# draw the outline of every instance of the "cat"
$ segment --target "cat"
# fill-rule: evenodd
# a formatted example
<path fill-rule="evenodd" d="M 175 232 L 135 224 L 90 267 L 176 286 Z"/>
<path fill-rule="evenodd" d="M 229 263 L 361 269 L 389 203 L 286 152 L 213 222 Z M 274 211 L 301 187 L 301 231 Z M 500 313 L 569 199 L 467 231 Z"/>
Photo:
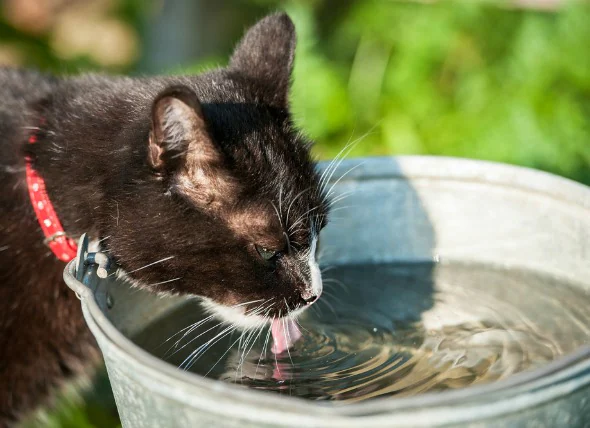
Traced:
<path fill-rule="evenodd" d="M 285 13 L 269 15 L 248 30 L 236 48 L 227 67 L 194 76 L 133 78 L 92 75 L 62 78 L 27 70 L 0 69 L 0 426 L 10 426 L 49 399 L 58 386 L 84 372 L 100 358 L 97 348 L 82 318 L 80 304 L 74 293 L 67 289 L 61 277 L 65 265 L 44 242 L 45 238 L 30 200 L 26 176 L 26 161 L 44 181 L 46 191 L 67 236 L 74 239 L 86 231 L 134 285 L 154 292 L 201 296 L 212 311 L 225 321 L 246 327 L 302 312 L 322 294 L 322 281 L 315 255 L 318 233 L 327 224 L 329 208 L 321 178 L 311 157 L 310 143 L 294 126 L 289 109 L 288 96 L 296 42 L 295 26 Z"/>

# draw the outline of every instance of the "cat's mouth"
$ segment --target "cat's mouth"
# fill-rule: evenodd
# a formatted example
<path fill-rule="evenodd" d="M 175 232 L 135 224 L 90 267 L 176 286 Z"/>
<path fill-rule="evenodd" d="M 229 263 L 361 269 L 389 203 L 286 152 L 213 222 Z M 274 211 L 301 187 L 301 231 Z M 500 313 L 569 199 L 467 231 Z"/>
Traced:
<path fill-rule="evenodd" d="M 248 330 L 256 330 L 261 329 L 270 323 L 273 341 L 272 352 L 278 354 L 283 352 L 292 347 L 295 342 L 300 339 L 301 333 L 296 320 L 311 304 L 302 305 L 293 310 L 283 312 L 289 314 L 285 316 L 270 315 L 267 313 L 262 313 L 264 305 L 255 305 L 260 302 L 246 302 L 241 304 L 230 306 L 219 304 L 208 298 L 201 298 L 205 309 L 217 316 L 221 320 L 234 326 Z"/>

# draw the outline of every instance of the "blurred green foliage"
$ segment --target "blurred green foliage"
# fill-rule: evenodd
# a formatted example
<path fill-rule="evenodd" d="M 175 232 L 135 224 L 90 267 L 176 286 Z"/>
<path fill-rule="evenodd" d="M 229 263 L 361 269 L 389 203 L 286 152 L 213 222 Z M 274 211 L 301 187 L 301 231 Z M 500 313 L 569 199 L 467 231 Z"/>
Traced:
<path fill-rule="evenodd" d="M 299 39 L 291 100 L 297 123 L 317 142 L 316 153 L 321 158 L 331 158 L 349 141 L 359 139 L 350 156 L 404 154 L 429 154 L 467 157 L 511 163 L 546 170 L 590 184 L 590 23 L 590 2 L 570 1 L 554 13 L 501 7 L 509 1 L 440 1 L 434 4 L 373 0 L 233 0 L 230 7 L 247 11 L 244 16 L 280 9 L 286 10 L 296 22 Z M 22 34 L 0 19 L 0 39 L 4 42 L 7 38 L 26 47 L 28 62 L 51 70 L 66 71 L 97 68 L 88 58 L 61 59 L 52 54 L 46 38 Z M 144 35 L 150 28 L 148 21 L 156 3 L 136 0 L 118 0 L 110 13 L 129 23 Z M 212 64 L 223 62 L 235 40 L 227 40 L 228 50 L 194 63 L 170 64 L 169 72 L 201 70 Z M 138 72 L 142 70 L 125 67 L 121 71 Z M 219 32 L 236 34 L 234 27 Z M 252 23 L 243 21 L 242 28 Z"/>
<path fill-rule="evenodd" d="M 39 7 L 35 7 L 33 0 L 25 2 L 28 7 L 19 8 L 20 13 L 15 17 L 10 11 L 15 9 L 14 4 L 18 4 L 19 0 L 0 0 L 0 65 L 2 61 L 1 48 L 7 49 L 17 54 L 17 66 L 32 67 L 60 74 L 99 70 L 102 68 L 100 63 L 90 55 L 81 54 L 71 57 L 64 58 L 54 50 L 56 30 L 56 18 L 69 12 L 79 6 L 79 25 L 82 27 L 96 24 L 95 20 L 100 17 L 105 21 L 111 19 L 137 31 L 144 27 L 147 17 L 153 8 L 152 1 L 136 0 L 116 0 L 112 1 L 98 0 L 39 0 Z M 107 70 L 113 72 L 128 72 L 133 71 L 133 64 L 126 63 L 114 66 Z M 24 12 L 30 10 L 30 17 Z M 34 21 L 40 21 L 44 24 L 38 24 Z"/>
<path fill-rule="evenodd" d="M 590 184 L 590 23 L 590 4 L 572 3 L 555 13 L 502 9 L 490 4 L 474 2 L 441 2 L 432 6 L 386 1 L 322 2 L 289 1 L 285 7 L 296 22 L 300 38 L 292 97 L 293 108 L 303 128 L 318 141 L 318 152 L 323 157 L 332 157 L 350 138 L 363 137 L 353 151 L 353 155 L 430 154 L 467 157 L 512 163 L 549 171 Z"/>

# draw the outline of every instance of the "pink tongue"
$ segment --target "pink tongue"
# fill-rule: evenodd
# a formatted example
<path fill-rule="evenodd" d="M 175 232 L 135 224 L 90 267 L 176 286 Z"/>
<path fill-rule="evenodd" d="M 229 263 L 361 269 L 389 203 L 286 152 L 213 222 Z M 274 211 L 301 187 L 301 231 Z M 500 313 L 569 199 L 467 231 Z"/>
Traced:
<path fill-rule="evenodd" d="M 275 319 L 272 323 L 272 329 L 273 345 L 271 349 L 274 354 L 279 354 L 292 347 L 293 344 L 301 337 L 301 333 L 298 328 L 294 320 L 288 319 Z"/>

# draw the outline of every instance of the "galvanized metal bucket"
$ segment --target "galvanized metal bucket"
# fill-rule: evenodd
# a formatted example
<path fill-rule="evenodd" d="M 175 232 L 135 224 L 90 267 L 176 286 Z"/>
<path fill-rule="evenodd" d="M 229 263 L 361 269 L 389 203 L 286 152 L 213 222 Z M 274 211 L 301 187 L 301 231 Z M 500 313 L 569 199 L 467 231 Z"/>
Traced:
<path fill-rule="evenodd" d="M 586 347 L 539 369 L 521 373 L 495 383 L 440 393 L 429 393 L 407 398 L 380 398 L 356 404 L 314 402 L 247 389 L 182 371 L 147 353 L 128 339 L 181 303 L 178 299 L 157 297 L 134 289 L 109 277 L 102 279 L 97 275 L 99 264 L 86 262 L 84 253 L 67 266 L 64 275 L 66 282 L 80 297 L 85 318 L 103 353 L 120 415 L 124 427 L 319 427 L 512 426 L 558 427 L 588 426 L 590 422 L 590 348 Z M 529 269 L 570 280 L 590 291 L 590 189 L 565 179 L 533 170 L 486 162 L 432 157 L 400 157 L 344 161 L 332 176 L 337 177 L 350 170 L 345 177 L 334 183 L 336 192 L 351 192 L 345 204 L 351 208 L 341 210 L 321 235 L 321 244 L 339 248 L 321 261 L 331 265 L 405 261 L 457 260 Z"/>

